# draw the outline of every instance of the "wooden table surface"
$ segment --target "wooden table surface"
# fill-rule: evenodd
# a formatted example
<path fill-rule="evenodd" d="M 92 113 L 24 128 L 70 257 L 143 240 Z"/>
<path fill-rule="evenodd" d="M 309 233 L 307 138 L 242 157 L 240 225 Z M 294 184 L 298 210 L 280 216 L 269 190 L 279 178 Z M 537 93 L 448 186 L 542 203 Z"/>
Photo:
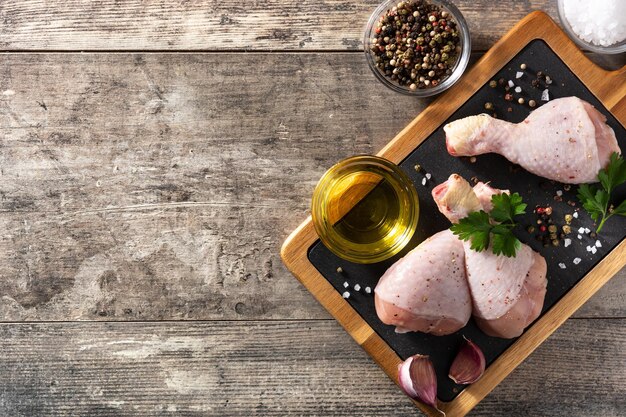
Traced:
<path fill-rule="evenodd" d="M 377 1 L 140 1 L 25 1 L 0 3 L 0 174 L 0 416 L 413 416 L 419 413 L 363 351 L 284 268 L 278 254 L 282 241 L 308 214 L 310 196 L 317 179 L 334 161 L 358 153 L 375 153 L 430 102 L 392 93 L 373 78 L 360 51 L 362 29 Z M 472 416 L 622 416 L 626 414 L 626 269 L 622 271 L 473 411 Z M 541 9 L 556 17 L 555 1 L 456 0 L 471 27 L 475 59 L 530 10 Z M 590 57 L 611 69 L 624 65 L 624 57 Z"/>

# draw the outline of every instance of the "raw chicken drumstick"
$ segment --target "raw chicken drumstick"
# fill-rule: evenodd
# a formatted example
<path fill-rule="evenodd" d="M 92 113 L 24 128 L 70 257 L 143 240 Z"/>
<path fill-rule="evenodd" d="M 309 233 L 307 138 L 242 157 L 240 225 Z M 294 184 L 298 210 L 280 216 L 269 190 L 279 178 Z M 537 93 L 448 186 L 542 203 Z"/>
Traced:
<path fill-rule="evenodd" d="M 596 182 L 599 170 L 606 167 L 612 152 L 621 153 L 613 129 L 606 124 L 606 117 L 588 103 L 576 97 L 567 97 L 553 100 L 534 111 L 521 123 L 516 124 L 493 118 L 486 114 L 471 116 L 449 123 L 444 127 L 448 152 L 454 156 L 470 156 L 488 153 L 497 153 L 537 175 L 564 183 L 576 184 Z"/>
<path fill-rule="evenodd" d="M 463 242 L 468 283 L 473 301 L 473 315 L 480 329 L 489 335 L 504 338 L 513 338 L 521 335 L 524 329 L 538 317 L 543 306 L 547 282 L 546 277 L 547 265 L 543 257 L 524 244 L 514 257 L 497 256 L 489 249 L 479 252 L 470 249 L 470 242 Z M 509 191 L 496 190 L 483 183 L 479 183 L 472 189 L 469 183 L 457 174 L 452 174 L 447 181 L 434 188 L 432 194 L 440 210 L 453 224 L 471 212 L 482 209 L 488 212 L 492 209 L 491 198 L 493 194 Z"/>
<path fill-rule="evenodd" d="M 465 273 L 463 243 L 449 230 L 444 230 L 430 237 L 389 268 L 381 278 L 375 289 L 375 304 L 377 315 L 383 323 L 396 326 L 396 332 L 419 331 L 436 335 L 444 335 L 453 333 L 465 326 L 471 315 L 472 303 Z"/>

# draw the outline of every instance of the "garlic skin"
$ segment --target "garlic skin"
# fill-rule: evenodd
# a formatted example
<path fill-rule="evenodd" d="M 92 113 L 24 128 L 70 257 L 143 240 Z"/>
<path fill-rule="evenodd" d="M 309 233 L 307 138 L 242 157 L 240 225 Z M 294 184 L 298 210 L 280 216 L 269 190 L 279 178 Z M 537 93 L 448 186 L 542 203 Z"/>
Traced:
<path fill-rule="evenodd" d="M 482 350 L 475 344 L 468 339 L 464 337 L 464 342 L 460 349 L 451 366 L 449 373 L 449 377 L 457 384 L 471 384 L 480 379 L 484 372 L 486 365 L 486 361 Z"/>
<path fill-rule="evenodd" d="M 417 354 L 406 359 L 398 368 L 398 378 L 399 384 L 403 391 L 410 397 L 432 407 L 445 415 L 437 406 L 437 380 L 433 364 L 428 356 Z"/>

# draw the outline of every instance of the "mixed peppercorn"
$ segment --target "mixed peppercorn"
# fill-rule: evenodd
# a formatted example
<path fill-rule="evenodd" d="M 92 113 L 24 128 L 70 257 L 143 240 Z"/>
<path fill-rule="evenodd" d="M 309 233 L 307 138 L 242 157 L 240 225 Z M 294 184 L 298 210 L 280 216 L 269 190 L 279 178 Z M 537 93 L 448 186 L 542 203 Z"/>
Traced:
<path fill-rule="evenodd" d="M 504 89 L 504 100 L 508 102 L 516 102 L 521 105 L 526 104 L 531 108 L 535 108 L 537 105 L 537 101 L 533 99 L 527 100 L 521 95 L 525 94 L 520 85 L 516 86 L 513 80 L 506 80 L 502 77 L 497 80 L 493 79 L 487 84 L 493 89 L 500 87 Z M 536 89 L 544 88 L 541 97 L 541 101 L 548 101 L 549 99 L 548 86 L 554 82 L 549 75 L 547 75 L 542 71 L 538 71 L 534 79 L 531 80 L 531 86 Z M 515 78 L 516 80 L 522 78 L 526 74 L 527 65 L 523 62 L 520 66 L 521 71 L 517 71 Z M 485 109 L 490 111 L 494 110 L 494 105 L 490 102 L 486 102 L 484 105 Z M 512 107 L 508 107 L 506 111 L 512 112 Z"/>
<path fill-rule="evenodd" d="M 451 74 L 461 49 L 459 33 L 456 24 L 447 11 L 436 5 L 423 0 L 402 1 L 381 16 L 374 29 L 375 36 L 372 40 L 370 48 L 374 56 L 375 64 L 381 73 L 393 81 L 412 90 L 435 87 Z"/>

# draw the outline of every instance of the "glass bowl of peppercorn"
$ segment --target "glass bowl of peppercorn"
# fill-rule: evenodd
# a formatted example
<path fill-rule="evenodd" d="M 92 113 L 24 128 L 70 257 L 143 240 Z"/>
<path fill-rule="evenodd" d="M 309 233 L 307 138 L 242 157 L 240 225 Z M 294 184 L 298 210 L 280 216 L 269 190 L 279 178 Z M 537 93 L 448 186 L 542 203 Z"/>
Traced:
<path fill-rule="evenodd" d="M 442 92 L 454 84 L 461 76 L 468 64 L 471 51 L 470 35 L 468 26 L 460 11 L 451 3 L 445 0 L 415 0 L 399 1 L 384 1 L 372 14 L 366 27 L 364 38 L 364 46 L 367 62 L 374 75 L 386 86 L 397 92 L 420 97 L 432 96 Z"/>

